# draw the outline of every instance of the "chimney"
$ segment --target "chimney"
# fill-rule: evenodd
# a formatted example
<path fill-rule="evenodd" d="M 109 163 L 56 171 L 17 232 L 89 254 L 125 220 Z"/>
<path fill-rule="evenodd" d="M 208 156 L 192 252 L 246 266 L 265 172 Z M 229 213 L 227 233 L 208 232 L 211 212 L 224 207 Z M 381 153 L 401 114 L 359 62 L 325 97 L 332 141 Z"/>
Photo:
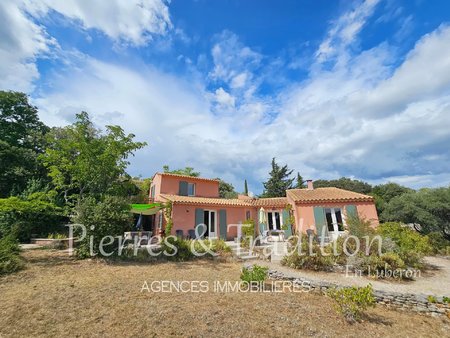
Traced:
<path fill-rule="evenodd" d="M 309 190 L 313 190 L 314 188 L 313 184 L 313 180 L 309 179 L 310 180 L 306 180 L 307 184 L 307 189 Z"/>

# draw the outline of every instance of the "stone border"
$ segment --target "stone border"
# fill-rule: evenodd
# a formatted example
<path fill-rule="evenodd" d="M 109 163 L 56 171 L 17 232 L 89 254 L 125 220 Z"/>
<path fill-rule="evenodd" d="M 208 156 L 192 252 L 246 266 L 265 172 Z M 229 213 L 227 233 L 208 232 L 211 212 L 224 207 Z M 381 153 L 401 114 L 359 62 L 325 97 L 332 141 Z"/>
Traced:
<path fill-rule="evenodd" d="M 422 313 L 433 316 L 441 316 L 446 315 L 450 317 L 450 303 L 444 303 L 442 297 L 436 297 L 437 302 L 430 302 L 427 295 L 406 293 L 390 292 L 378 290 L 374 290 L 374 295 L 377 303 L 391 308 Z M 331 288 L 342 288 L 347 286 L 338 285 L 338 284 L 321 281 L 314 281 L 301 277 L 296 277 L 288 276 L 281 272 L 274 270 L 268 270 L 268 277 L 275 280 L 285 280 L 292 281 L 293 284 L 304 285 L 301 283 L 308 283 L 313 291 L 317 292 L 324 293 Z"/>

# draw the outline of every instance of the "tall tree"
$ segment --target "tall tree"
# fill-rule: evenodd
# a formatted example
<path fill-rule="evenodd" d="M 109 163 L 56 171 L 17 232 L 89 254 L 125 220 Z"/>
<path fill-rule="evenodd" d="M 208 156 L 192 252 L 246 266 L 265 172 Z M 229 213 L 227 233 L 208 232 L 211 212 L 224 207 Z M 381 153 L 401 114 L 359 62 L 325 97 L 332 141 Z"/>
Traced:
<path fill-rule="evenodd" d="M 300 189 L 302 189 L 306 187 L 305 184 L 306 181 L 302 179 L 304 178 L 299 174 L 301 173 L 297 173 L 295 188 Z"/>
<path fill-rule="evenodd" d="M 44 154 L 39 157 L 49 170 L 49 174 L 56 189 L 61 192 L 64 197 L 66 204 L 75 201 L 79 201 L 86 195 L 97 197 L 106 194 L 119 195 L 128 195 L 128 188 L 131 178 L 127 175 L 125 170 L 129 163 L 127 159 L 136 150 L 146 145 L 146 143 L 133 141 L 134 134 L 126 135 L 120 126 L 107 126 L 105 134 L 94 127 L 86 111 L 76 115 L 76 123 L 63 128 L 54 128 L 48 135 L 48 146 Z"/>
<path fill-rule="evenodd" d="M 389 183 L 378 185 L 373 187 L 372 191 L 372 195 L 375 199 L 377 209 L 379 216 L 383 212 L 385 208 L 393 198 L 409 192 L 413 192 L 413 190 L 404 186 L 402 186 L 396 183 L 390 182 Z"/>
<path fill-rule="evenodd" d="M 222 198 L 226 198 L 230 199 L 232 198 L 236 198 L 238 194 L 237 193 L 234 189 L 234 186 L 231 184 L 226 182 L 219 178 L 216 179 L 219 180 L 219 196 Z"/>
<path fill-rule="evenodd" d="M 50 129 L 39 120 L 37 108 L 31 105 L 28 101 L 27 95 L 23 93 L 10 91 L 0 91 L 0 197 L 5 197 L 15 192 L 20 193 L 26 186 L 28 181 L 32 179 L 38 179 L 46 176 L 44 168 L 38 164 L 37 157 L 40 152 L 41 153 L 44 146 L 44 134 Z"/>
<path fill-rule="evenodd" d="M 261 197 L 286 197 L 286 189 L 291 189 L 293 184 L 294 178 L 290 178 L 293 170 L 288 169 L 287 165 L 280 167 L 276 162 L 274 157 L 271 164 L 273 170 L 269 173 L 270 177 L 267 181 L 263 183 L 264 187 L 264 191 Z"/>
<path fill-rule="evenodd" d="M 170 170 L 169 166 L 168 165 L 164 165 L 163 168 L 164 173 L 168 173 L 182 175 L 190 176 L 194 177 L 198 177 L 200 176 L 200 172 L 197 172 L 193 170 L 195 169 L 191 167 L 187 167 L 180 169 Z"/>
<path fill-rule="evenodd" d="M 248 186 L 247 181 L 245 178 L 244 185 L 244 193 L 247 197 L 248 195 Z"/>

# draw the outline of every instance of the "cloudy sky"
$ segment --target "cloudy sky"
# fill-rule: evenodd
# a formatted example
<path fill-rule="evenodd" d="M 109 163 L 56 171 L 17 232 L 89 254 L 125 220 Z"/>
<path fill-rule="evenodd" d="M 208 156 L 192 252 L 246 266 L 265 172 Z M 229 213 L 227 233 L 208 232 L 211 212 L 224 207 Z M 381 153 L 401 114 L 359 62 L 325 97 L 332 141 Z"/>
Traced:
<path fill-rule="evenodd" d="M 299 1 L 225 0 L 220 1 L 100 0 L 1 0 L 0 6 L 0 88 L 28 92 L 33 103 L 39 107 L 41 119 L 50 126 L 71 124 L 76 112 L 87 110 L 97 125 L 118 124 L 150 145 L 136 153 L 129 170 L 132 175 L 150 176 L 166 163 L 173 168 L 191 166 L 207 177 L 220 177 L 233 183 L 238 190 L 243 190 L 243 180 L 248 179 L 251 191 L 260 193 L 273 156 L 310 179 L 352 177 L 375 183 L 392 181 L 413 187 L 449 185 L 450 179 L 450 2 L 434 0 Z"/>

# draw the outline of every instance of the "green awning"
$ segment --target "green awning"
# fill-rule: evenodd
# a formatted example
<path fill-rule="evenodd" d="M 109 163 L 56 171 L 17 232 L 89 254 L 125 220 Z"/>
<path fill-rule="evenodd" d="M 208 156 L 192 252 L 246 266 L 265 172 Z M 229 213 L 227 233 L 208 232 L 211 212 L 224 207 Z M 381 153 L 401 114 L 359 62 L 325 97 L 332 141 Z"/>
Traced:
<path fill-rule="evenodd" d="M 157 213 L 158 211 L 162 209 L 162 204 L 160 203 L 152 203 L 150 204 L 133 204 L 132 203 L 130 212 L 136 214 L 149 215 L 153 215 Z"/>

